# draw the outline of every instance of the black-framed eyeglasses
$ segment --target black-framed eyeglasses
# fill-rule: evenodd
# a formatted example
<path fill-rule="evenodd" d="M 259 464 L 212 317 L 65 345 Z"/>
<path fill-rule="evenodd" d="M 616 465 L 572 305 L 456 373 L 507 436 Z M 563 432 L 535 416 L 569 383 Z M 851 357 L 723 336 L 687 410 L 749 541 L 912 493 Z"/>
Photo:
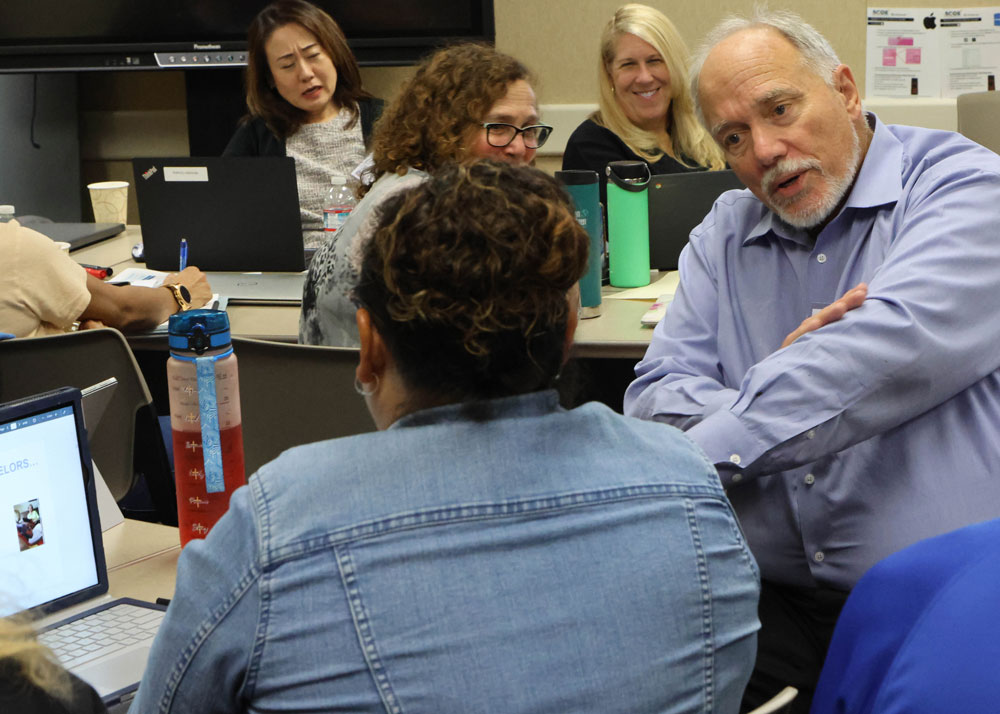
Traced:
<path fill-rule="evenodd" d="M 508 123 L 501 123 L 492 122 L 482 124 L 486 131 L 487 143 L 491 146 L 498 148 L 506 147 L 515 139 L 517 135 L 521 134 L 525 147 L 531 149 L 538 149 L 545 143 L 552 131 L 553 127 L 542 124 L 533 125 L 520 128 Z"/>

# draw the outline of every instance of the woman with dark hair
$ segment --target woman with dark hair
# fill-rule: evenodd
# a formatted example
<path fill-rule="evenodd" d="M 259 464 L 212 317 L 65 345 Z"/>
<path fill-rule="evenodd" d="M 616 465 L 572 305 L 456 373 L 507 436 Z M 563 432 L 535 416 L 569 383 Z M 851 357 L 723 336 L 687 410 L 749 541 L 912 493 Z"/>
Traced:
<path fill-rule="evenodd" d="M 514 58 L 484 44 L 464 43 L 441 49 L 424 60 L 377 123 L 372 142 L 374 182 L 333 240 L 324 245 L 312 259 L 304 289 L 298 341 L 309 344 L 357 346 L 358 337 L 351 294 L 357 281 L 360 255 L 374 225 L 374 209 L 394 193 L 416 184 L 430 172 L 448 163 L 490 158 L 514 164 L 529 164 L 552 130 L 539 122 L 537 103 L 527 68 Z"/>
<path fill-rule="evenodd" d="M 189 544 L 180 557 L 175 594 L 153 647 L 134 712 L 238 711 L 467 712 L 616 712 L 735 713 L 755 654 L 758 581 L 754 564 L 713 467 L 680 430 L 625 417 L 596 402 L 565 412 L 551 387 L 567 357 L 577 319 L 577 281 L 585 269 L 588 239 L 557 181 L 532 168 L 482 162 L 452 165 L 387 201 L 364 248 L 356 314 L 362 343 L 356 383 L 381 431 L 297 447 L 264 467 L 234 494 L 229 510 L 205 540 Z"/>
<path fill-rule="evenodd" d="M 246 79 L 248 113 L 223 153 L 228 156 L 291 156 L 295 158 L 299 197 L 306 248 L 317 248 L 323 241 L 323 204 L 333 176 L 348 177 L 364 158 L 374 122 L 383 108 L 381 100 L 373 99 L 362 87 L 359 67 L 338 24 L 324 11 L 304 0 L 278 0 L 262 10 L 251 23 L 248 34 L 248 56 Z"/>

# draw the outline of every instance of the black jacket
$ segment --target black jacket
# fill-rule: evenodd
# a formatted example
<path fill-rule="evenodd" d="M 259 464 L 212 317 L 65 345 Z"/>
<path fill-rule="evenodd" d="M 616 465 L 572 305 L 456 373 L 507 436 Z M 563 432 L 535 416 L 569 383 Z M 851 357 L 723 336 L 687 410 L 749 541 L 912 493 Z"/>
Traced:
<path fill-rule="evenodd" d="M 88 685 L 71 674 L 71 699 L 66 702 L 57 699 L 27 681 L 21 671 L 21 663 L 10 659 L 2 659 L 0 663 L 0 712 L 21 712 L 27 714 L 106 714 L 107 710 L 97 693 Z"/>
<path fill-rule="evenodd" d="M 261 118 L 255 117 L 248 121 L 241 123 L 223 152 L 223 156 L 286 156 L 285 141 L 274 135 Z M 385 104 L 381 99 L 369 99 L 363 98 L 358 101 L 360 120 L 364 144 L 368 148 L 374 123 L 381 114 Z"/>
<path fill-rule="evenodd" d="M 650 163 L 633 152 L 614 132 L 588 119 L 574 130 L 567 143 L 563 156 L 562 169 L 593 170 L 599 174 L 600 202 L 606 206 L 606 179 L 605 168 L 609 162 L 622 160 L 643 161 L 648 164 L 652 175 L 678 173 L 705 170 L 699 166 L 686 166 L 670 156 L 664 155 L 658 162 Z"/>

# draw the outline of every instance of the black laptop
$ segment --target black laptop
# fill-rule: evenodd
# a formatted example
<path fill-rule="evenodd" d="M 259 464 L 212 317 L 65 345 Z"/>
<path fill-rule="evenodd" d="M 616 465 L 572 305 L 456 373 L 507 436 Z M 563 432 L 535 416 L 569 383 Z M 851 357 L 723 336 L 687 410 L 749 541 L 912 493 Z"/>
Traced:
<path fill-rule="evenodd" d="M 745 188 L 742 183 L 731 170 L 655 175 L 651 177 L 648 190 L 650 255 L 651 268 L 661 270 L 677 270 L 680 253 L 688 241 L 690 232 L 701 223 L 718 197 L 728 190 Z"/>
<path fill-rule="evenodd" d="M 84 247 L 119 234 L 125 230 L 125 225 L 121 223 L 91 223 L 55 222 L 36 216 L 25 216 L 17 219 L 21 225 L 43 234 L 55 241 L 69 243 L 71 252 Z"/>
<path fill-rule="evenodd" d="M 180 239 L 187 238 L 189 264 L 206 271 L 256 272 L 299 271 L 305 270 L 303 241 L 294 160 L 290 157 L 191 157 L 169 158 L 133 158 L 134 177 L 146 266 L 152 270 L 174 271 L 178 270 Z"/>

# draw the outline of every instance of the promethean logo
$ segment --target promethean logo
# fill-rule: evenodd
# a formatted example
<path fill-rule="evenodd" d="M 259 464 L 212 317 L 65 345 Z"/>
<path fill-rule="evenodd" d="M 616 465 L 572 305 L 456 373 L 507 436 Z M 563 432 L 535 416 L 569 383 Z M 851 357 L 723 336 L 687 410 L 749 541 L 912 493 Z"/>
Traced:
<path fill-rule="evenodd" d="M 216 50 L 221 49 L 221 44 L 200 44 L 196 43 L 193 45 L 193 49 L 198 50 Z"/>

